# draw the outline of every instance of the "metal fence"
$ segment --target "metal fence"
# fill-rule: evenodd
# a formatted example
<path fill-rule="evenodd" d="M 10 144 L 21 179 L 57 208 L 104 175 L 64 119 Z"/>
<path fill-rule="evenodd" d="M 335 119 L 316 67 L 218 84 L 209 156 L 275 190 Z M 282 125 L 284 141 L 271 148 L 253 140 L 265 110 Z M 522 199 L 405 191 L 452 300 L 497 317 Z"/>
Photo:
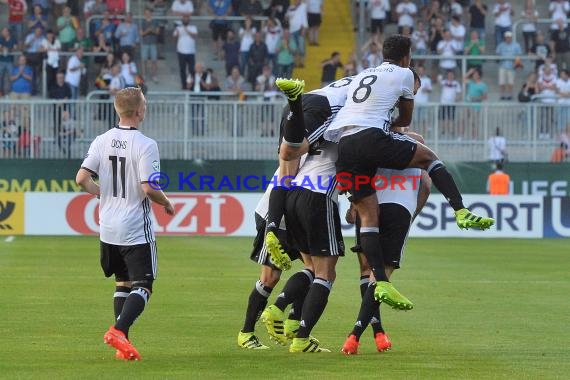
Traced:
<path fill-rule="evenodd" d="M 170 96 L 148 93 L 147 115 L 142 127 L 143 132 L 158 142 L 162 159 L 246 159 L 253 160 L 276 159 L 277 137 L 284 99 L 264 100 L 262 95 L 250 95 L 246 101 L 224 96 L 217 99 L 210 97 L 197 98 L 184 93 Z M 423 135 L 427 143 L 446 161 L 483 161 L 487 159 L 488 141 L 498 127 L 506 138 L 509 159 L 513 161 L 548 161 L 561 133 L 569 131 L 570 107 L 555 103 L 457 103 L 452 106 L 431 103 L 415 107 L 412 129 Z M 105 132 L 117 121 L 111 102 L 106 99 L 58 102 L 45 100 L 14 101 L 0 100 L 0 158 L 44 158 L 77 159 L 83 157 L 94 137 Z"/>

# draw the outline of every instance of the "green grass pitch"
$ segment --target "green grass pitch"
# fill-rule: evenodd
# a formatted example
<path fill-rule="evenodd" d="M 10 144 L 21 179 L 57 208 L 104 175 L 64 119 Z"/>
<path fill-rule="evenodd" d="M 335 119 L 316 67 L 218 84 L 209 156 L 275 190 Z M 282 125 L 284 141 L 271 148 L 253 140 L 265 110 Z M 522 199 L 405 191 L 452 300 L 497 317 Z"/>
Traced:
<path fill-rule="evenodd" d="M 325 312 L 313 332 L 323 346 L 334 350 L 329 354 L 289 354 L 285 348 L 271 344 L 262 324 L 257 326 L 258 336 L 272 348 L 263 352 L 241 350 L 236 343 L 237 334 L 242 325 L 247 300 L 260 268 L 248 259 L 252 239 L 199 237 L 159 238 L 159 272 L 153 295 L 145 312 L 131 330 L 131 338 L 144 359 L 138 363 L 114 360 L 114 351 L 103 343 L 103 334 L 112 322 L 113 280 L 103 278 L 98 261 L 98 239 L 94 237 L 17 237 L 11 242 L 0 240 L 1 295 L 0 310 L 0 379 L 101 379 L 105 378 L 166 379 L 350 379 L 368 378 L 403 379 L 567 379 L 570 372 L 570 342 L 569 307 L 570 281 L 568 240 L 454 239 L 410 239 L 402 269 L 393 276 L 397 287 L 416 304 L 411 312 L 398 312 L 382 307 L 384 325 L 393 342 L 393 351 L 377 354 L 369 330 L 362 336 L 360 355 L 347 357 L 340 353 L 340 348 L 355 319 L 360 298 L 357 260 L 352 253 L 340 259 L 335 283 Z M 278 294 L 282 281 L 270 299 Z"/>

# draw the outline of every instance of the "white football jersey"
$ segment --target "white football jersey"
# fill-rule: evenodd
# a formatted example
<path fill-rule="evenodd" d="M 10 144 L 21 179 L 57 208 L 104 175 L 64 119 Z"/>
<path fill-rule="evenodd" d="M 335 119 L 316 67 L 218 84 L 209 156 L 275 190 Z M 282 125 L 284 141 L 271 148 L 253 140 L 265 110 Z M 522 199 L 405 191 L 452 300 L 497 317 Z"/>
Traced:
<path fill-rule="evenodd" d="M 160 171 L 160 163 L 158 147 L 154 140 L 145 136 L 138 130 L 123 126 L 114 128 L 99 136 L 93 141 L 81 167 L 99 175 L 100 195 L 99 217 L 100 223 L 100 240 L 106 243 L 125 246 L 149 243 L 155 240 L 150 214 L 151 210 L 150 201 L 142 189 L 141 182 L 146 182 L 153 173 Z"/>
<path fill-rule="evenodd" d="M 409 168 L 401 170 L 378 168 L 376 175 L 384 177 L 379 177 L 376 181 L 377 193 L 378 203 L 381 204 L 393 203 L 398 204 L 404 207 L 409 211 L 411 216 L 413 216 L 417 207 L 418 196 L 420 187 L 421 174 L 421 169 L 413 168 Z"/>
<path fill-rule="evenodd" d="M 391 117 L 395 107 L 400 98 L 413 99 L 414 76 L 410 69 L 401 67 L 388 62 L 384 63 L 378 67 L 365 70 L 352 79 L 348 87 L 347 98 L 345 105 L 338 113 L 324 134 L 324 139 L 338 143 L 341 137 L 355 133 L 368 128 L 378 128 L 387 132 L 390 127 Z"/>
<path fill-rule="evenodd" d="M 323 141 L 313 148 L 308 155 L 303 165 L 301 165 L 295 178 L 292 182 L 294 186 L 304 188 L 316 192 L 325 194 L 335 202 L 338 202 L 338 193 L 336 177 L 336 170 L 335 163 L 337 159 L 337 149 L 338 145 L 327 141 Z"/>
<path fill-rule="evenodd" d="M 329 126 L 340 110 L 345 104 L 347 97 L 348 86 L 354 77 L 344 77 L 324 87 L 309 92 L 306 94 L 314 94 L 326 97 L 330 106 L 331 116 L 316 130 L 307 137 L 309 144 L 313 144 L 321 138 Z"/>

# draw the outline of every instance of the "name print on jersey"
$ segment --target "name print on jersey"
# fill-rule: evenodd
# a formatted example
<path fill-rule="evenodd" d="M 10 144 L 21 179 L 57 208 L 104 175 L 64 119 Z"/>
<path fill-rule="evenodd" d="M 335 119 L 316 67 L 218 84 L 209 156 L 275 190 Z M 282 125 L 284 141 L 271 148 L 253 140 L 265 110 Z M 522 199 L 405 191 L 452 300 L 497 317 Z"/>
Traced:
<path fill-rule="evenodd" d="M 127 141 L 123 141 L 114 139 L 112 139 L 111 143 L 111 147 L 116 148 L 122 149 L 126 149 L 127 147 Z"/>

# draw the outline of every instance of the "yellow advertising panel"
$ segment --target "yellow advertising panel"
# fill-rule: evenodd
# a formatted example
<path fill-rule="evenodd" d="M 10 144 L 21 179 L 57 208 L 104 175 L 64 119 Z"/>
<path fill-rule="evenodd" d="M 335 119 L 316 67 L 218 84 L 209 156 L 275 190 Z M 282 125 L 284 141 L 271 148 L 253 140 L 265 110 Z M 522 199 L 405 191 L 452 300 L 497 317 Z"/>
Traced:
<path fill-rule="evenodd" d="M 0 235 L 19 235 L 24 233 L 24 193 L 18 192 L 2 192 L 0 195 Z"/>

